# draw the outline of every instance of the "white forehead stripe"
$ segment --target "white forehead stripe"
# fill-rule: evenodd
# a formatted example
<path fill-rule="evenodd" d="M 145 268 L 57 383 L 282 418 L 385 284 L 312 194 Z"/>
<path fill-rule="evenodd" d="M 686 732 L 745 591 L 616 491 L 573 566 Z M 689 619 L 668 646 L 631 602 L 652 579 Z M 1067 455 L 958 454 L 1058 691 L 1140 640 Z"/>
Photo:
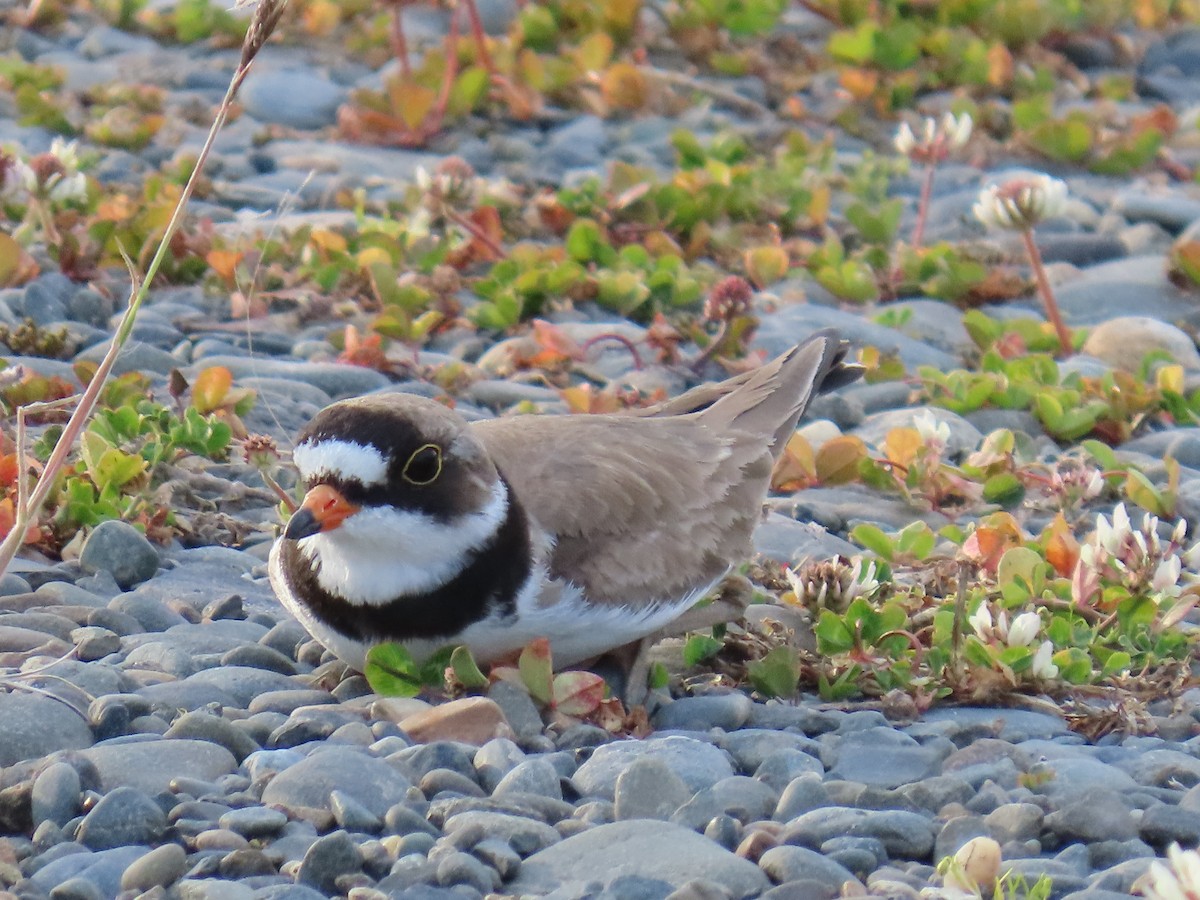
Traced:
<path fill-rule="evenodd" d="M 306 481 L 323 476 L 356 481 L 365 486 L 373 486 L 385 483 L 387 476 L 387 461 L 379 450 L 372 446 L 334 439 L 329 439 L 316 442 L 305 442 L 294 448 L 292 456 L 302 478 Z"/>

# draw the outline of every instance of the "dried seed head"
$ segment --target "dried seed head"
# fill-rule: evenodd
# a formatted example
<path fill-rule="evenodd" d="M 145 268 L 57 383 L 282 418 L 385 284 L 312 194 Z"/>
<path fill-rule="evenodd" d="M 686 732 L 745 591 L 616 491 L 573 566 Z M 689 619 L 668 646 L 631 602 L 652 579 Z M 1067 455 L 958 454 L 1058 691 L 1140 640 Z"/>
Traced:
<path fill-rule="evenodd" d="M 242 74 L 246 71 L 277 26 L 287 5 L 287 0 L 259 0 L 244 39 L 239 69 Z M 247 5 L 248 0 L 238 0 L 237 6 Z"/>
<path fill-rule="evenodd" d="M 279 458 L 279 452 L 275 440 L 268 435 L 254 434 L 247 437 L 243 442 L 243 454 L 245 461 L 256 467 L 261 469 L 274 464 Z"/>
<path fill-rule="evenodd" d="M 730 275 L 721 280 L 712 288 L 703 308 L 703 316 L 710 321 L 730 321 L 748 312 L 753 294 L 753 288 L 743 277 L 735 275 Z"/>

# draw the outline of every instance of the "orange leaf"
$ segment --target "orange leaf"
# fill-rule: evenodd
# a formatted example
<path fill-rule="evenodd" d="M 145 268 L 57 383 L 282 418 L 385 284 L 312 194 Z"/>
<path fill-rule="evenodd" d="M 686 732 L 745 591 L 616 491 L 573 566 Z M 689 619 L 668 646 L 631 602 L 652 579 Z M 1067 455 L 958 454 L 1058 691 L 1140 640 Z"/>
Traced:
<path fill-rule="evenodd" d="M 990 47 L 987 53 L 988 67 L 988 83 L 994 87 L 1004 87 L 1012 81 L 1014 68 L 1013 57 L 1011 53 L 1003 43 L 997 42 Z"/>
<path fill-rule="evenodd" d="M 827 485 L 845 484 L 858 479 L 858 463 L 868 455 L 866 446 L 860 438 L 854 436 L 846 435 L 834 438 L 825 443 L 816 454 L 815 463 L 816 474 L 821 483 Z"/>
<path fill-rule="evenodd" d="M 13 453 L 0 457 L 0 485 L 12 488 L 16 485 L 18 473 L 18 468 L 17 455 Z"/>
<path fill-rule="evenodd" d="M 918 452 L 925 444 L 919 433 L 915 428 L 904 427 L 891 429 L 885 437 L 885 452 L 888 460 L 897 465 L 906 469 L 910 467 Z"/>
<path fill-rule="evenodd" d="M 213 249 L 207 254 L 205 259 L 216 275 L 228 286 L 232 286 L 235 282 L 236 267 L 243 260 L 245 255 L 242 251 L 223 250 Z"/>
<path fill-rule="evenodd" d="M 848 68 L 843 70 L 839 79 L 843 88 L 856 100 L 863 100 L 869 98 L 875 91 L 878 86 L 879 76 L 876 71 L 859 68 Z"/>
<path fill-rule="evenodd" d="M 1069 577 L 1074 571 L 1080 552 L 1080 544 L 1073 534 L 1062 513 L 1060 511 L 1042 534 L 1045 558 L 1060 576 Z"/>
<path fill-rule="evenodd" d="M 232 385 L 233 375 L 226 367 L 216 366 L 202 370 L 196 378 L 192 391 L 192 404 L 201 414 L 206 414 L 222 406 Z"/>
<path fill-rule="evenodd" d="M 788 441 L 772 475 L 771 486 L 774 491 L 782 493 L 790 493 L 815 484 L 817 480 L 815 457 L 811 444 L 802 434 L 794 433 Z"/>
<path fill-rule="evenodd" d="M 1015 519 L 1008 513 L 998 512 L 984 518 L 963 544 L 962 551 L 967 558 L 977 563 L 984 569 L 994 575 L 1001 557 L 1010 548 L 1023 545 L 1020 528 Z"/>
<path fill-rule="evenodd" d="M 645 75 L 638 67 L 630 63 L 621 61 L 615 63 L 605 71 L 600 80 L 601 95 L 609 107 L 620 110 L 639 110 L 645 105 L 647 98 L 647 83 Z"/>
<path fill-rule="evenodd" d="M 424 123 L 437 101 L 437 93 L 426 86 L 407 81 L 401 78 L 396 78 L 389 81 L 387 91 L 392 110 L 404 125 L 411 130 L 415 130 Z"/>

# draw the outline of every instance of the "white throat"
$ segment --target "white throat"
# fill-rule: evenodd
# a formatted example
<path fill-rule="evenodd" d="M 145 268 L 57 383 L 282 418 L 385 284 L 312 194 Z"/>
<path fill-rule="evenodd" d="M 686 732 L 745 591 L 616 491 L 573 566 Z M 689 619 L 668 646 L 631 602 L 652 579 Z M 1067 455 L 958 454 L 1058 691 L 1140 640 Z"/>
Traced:
<path fill-rule="evenodd" d="M 484 545 L 499 530 L 508 512 L 508 490 L 503 480 L 497 479 L 487 504 L 481 509 L 449 523 L 440 522 L 424 513 L 390 507 L 367 507 L 346 519 L 340 527 L 299 540 L 298 548 L 306 558 L 319 562 L 315 577 L 323 589 L 349 602 L 361 605 L 382 605 L 402 596 L 432 591 L 456 577 L 468 564 L 471 553 Z"/>

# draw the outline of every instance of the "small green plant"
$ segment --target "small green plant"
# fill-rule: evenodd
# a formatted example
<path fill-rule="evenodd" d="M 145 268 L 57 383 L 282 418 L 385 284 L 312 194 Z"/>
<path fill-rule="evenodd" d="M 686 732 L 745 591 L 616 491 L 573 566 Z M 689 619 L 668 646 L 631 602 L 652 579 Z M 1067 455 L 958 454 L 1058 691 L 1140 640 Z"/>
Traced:
<path fill-rule="evenodd" d="M 448 684 L 457 689 L 477 690 L 486 688 L 492 681 L 503 680 L 517 685 L 527 691 L 534 702 L 547 711 L 574 718 L 597 716 L 602 710 L 606 692 L 604 680 L 594 673 L 583 671 L 554 672 L 549 641 L 540 637 L 522 650 L 516 667 L 496 665 L 489 676 L 484 675 L 467 647 L 446 647 L 419 663 L 414 660 L 410 652 L 400 644 L 390 643 L 373 646 L 368 653 L 365 674 L 374 691 L 385 696 L 414 696 L 425 689 L 444 690 Z"/>
<path fill-rule="evenodd" d="M 60 358 L 71 351 L 68 341 L 68 333 L 65 327 L 51 331 L 38 326 L 32 318 L 26 318 L 21 325 L 11 328 L 6 325 L 0 325 L 0 341 L 18 355 L 36 356 L 54 359 Z"/>

